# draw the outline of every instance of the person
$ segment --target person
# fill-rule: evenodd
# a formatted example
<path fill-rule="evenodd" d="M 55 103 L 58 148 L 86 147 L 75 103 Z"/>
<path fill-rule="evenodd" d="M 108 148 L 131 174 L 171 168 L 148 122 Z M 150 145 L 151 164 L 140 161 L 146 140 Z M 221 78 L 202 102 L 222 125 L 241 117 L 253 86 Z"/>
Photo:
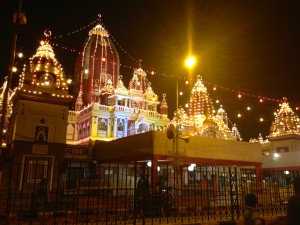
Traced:
<path fill-rule="evenodd" d="M 138 215 L 139 215 L 144 218 L 144 217 L 147 213 L 147 209 L 149 206 L 149 198 L 151 190 L 150 184 L 149 181 L 149 177 L 146 173 L 146 167 L 147 166 L 143 165 L 140 172 L 140 178 L 137 183 L 136 191 L 137 201 L 137 211 Z"/>
<path fill-rule="evenodd" d="M 247 225 L 256 225 L 261 224 L 259 225 L 264 225 L 265 223 L 264 219 L 259 217 L 258 212 L 256 208 L 257 200 L 255 195 L 251 193 L 250 193 L 246 195 L 245 199 L 245 203 L 244 220 L 244 224 Z"/>
<path fill-rule="evenodd" d="M 296 177 L 295 177 L 293 182 L 294 190 L 294 195 L 288 200 L 287 211 L 287 219 L 288 225 L 299 225 L 300 223 L 300 176 Z"/>

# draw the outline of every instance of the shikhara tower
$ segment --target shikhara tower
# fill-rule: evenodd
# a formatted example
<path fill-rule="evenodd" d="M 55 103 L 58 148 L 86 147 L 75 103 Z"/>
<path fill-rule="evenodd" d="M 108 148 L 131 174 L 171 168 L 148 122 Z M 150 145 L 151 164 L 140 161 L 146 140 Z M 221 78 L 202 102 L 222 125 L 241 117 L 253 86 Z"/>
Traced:
<path fill-rule="evenodd" d="M 275 168 L 278 170 L 288 171 L 295 170 L 299 168 L 300 151 L 300 121 L 299 117 L 292 109 L 289 105 L 287 98 L 284 97 L 280 107 L 274 115 L 274 120 L 272 123 L 270 130 L 269 140 L 263 141 L 263 139 L 259 137 L 258 142 L 262 145 L 263 159 L 263 164 L 264 168 Z"/>
<path fill-rule="evenodd" d="M 101 24 L 97 24 L 89 33 L 88 40 L 84 43 L 82 52 L 78 57 L 76 62 L 74 88 L 74 111 L 69 114 L 67 133 L 67 140 L 69 144 L 87 144 L 91 141 L 98 140 L 111 140 L 149 131 L 150 130 L 157 130 L 161 131 L 165 130 L 169 120 L 167 117 L 168 107 L 165 94 L 162 98 L 162 103 L 158 100 L 158 96 L 154 92 L 145 72 L 140 63 L 139 68 L 135 69 L 128 85 L 125 85 L 122 80 L 123 78 L 119 73 L 120 62 L 118 53 L 108 33 Z"/>
<path fill-rule="evenodd" d="M 179 128 L 183 134 L 184 133 L 195 136 L 201 136 L 205 137 L 225 139 L 234 140 L 241 140 L 241 137 L 234 123 L 229 125 L 230 120 L 229 120 L 225 111 L 222 106 L 216 111 L 213 106 L 212 102 L 205 86 L 202 81 L 201 76 L 198 75 L 190 96 L 188 107 L 188 112 L 187 115 L 183 108 L 178 109 L 172 121 L 173 125 L 179 125 Z"/>
<path fill-rule="evenodd" d="M 112 41 L 109 37 L 109 35 L 102 25 L 98 24 L 89 33 L 87 40 L 84 45 L 81 53 L 76 60 L 75 69 L 74 86 L 75 100 L 80 92 L 82 95 L 82 101 L 84 107 L 92 103 L 99 100 L 100 91 L 107 83 L 109 79 L 114 87 L 116 85 L 119 73 L 119 69 L 120 65 L 118 53 Z"/>
<path fill-rule="evenodd" d="M 277 110 L 277 113 L 275 113 L 275 119 L 272 124 L 269 137 L 274 138 L 282 136 L 293 135 L 300 135 L 300 121 L 298 115 L 294 113 L 294 112 L 290 107 L 288 101 L 287 103 L 287 98 L 283 98 L 283 101 L 281 105 L 280 109 Z"/>

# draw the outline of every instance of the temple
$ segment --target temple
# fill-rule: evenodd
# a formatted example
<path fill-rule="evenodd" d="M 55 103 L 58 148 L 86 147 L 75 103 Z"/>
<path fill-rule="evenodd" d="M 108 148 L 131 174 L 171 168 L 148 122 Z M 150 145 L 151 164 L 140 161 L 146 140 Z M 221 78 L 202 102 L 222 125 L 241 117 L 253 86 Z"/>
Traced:
<path fill-rule="evenodd" d="M 12 155 L 19 141 L 25 141 L 34 142 L 29 145 L 38 152 L 47 152 L 51 147 L 46 147 L 42 144 L 55 143 L 66 144 L 66 149 L 87 148 L 91 151 L 98 151 L 97 147 L 103 143 L 125 138 L 139 134 L 150 132 L 167 132 L 171 126 L 178 131 L 177 135 L 196 138 L 195 146 L 200 143 L 198 137 L 215 139 L 212 144 L 218 139 L 222 139 L 226 141 L 241 141 L 242 138 L 235 124 L 231 122 L 222 106 L 216 111 L 200 75 L 198 75 L 191 92 L 186 112 L 181 106 L 176 110 L 172 119 L 168 119 L 168 106 L 165 93 L 160 97 L 155 94 L 153 87 L 147 78 L 147 74 L 143 69 L 140 61 L 138 68 L 134 69 L 128 84 L 124 84 L 123 77 L 120 73 L 120 62 L 118 53 L 108 33 L 100 23 L 88 32 L 88 37 L 82 48 L 82 53 L 78 55 L 75 66 L 74 85 L 74 96 L 68 95 L 68 86 L 62 66 L 57 61 L 49 39 L 51 32 L 45 32 L 45 39 L 38 48 L 36 53 L 25 66 L 17 88 L 13 91 L 9 90 L 9 108 L 5 128 L 8 135 L 4 135 L 4 146 L 7 146 Z M 299 148 L 297 144 L 299 137 L 299 119 L 289 106 L 285 97 L 280 109 L 275 116 L 275 120 L 272 124 L 269 137 L 270 141 L 264 141 L 260 134 L 258 141 L 249 141 L 261 143 L 264 155 L 276 152 L 289 152 Z M 283 138 L 292 142 L 276 147 L 278 143 L 282 143 Z M 237 157 L 235 162 L 239 161 L 243 162 L 248 160 L 242 157 Z M 4 83 L 0 90 L 2 94 L 6 84 Z M 259 159 L 255 164 L 261 163 Z M 254 162 L 250 157 L 249 162 Z M 26 124 L 31 122 L 33 126 Z M 164 134 L 166 140 L 168 135 Z M 47 113 L 42 111 L 47 109 Z M 59 117 L 63 122 L 59 122 Z"/>
<path fill-rule="evenodd" d="M 176 111 L 172 122 L 175 126 L 178 125 L 181 132 L 188 135 L 205 137 L 222 139 L 233 140 L 240 140 L 242 139 L 235 124 L 229 124 L 229 120 L 227 114 L 221 105 L 217 111 L 215 110 L 206 87 L 204 85 L 202 81 L 201 76 L 198 75 L 190 96 L 188 107 L 188 113 L 181 107 Z"/>
<path fill-rule="evenodd" d="M 171 122 L 168 118 L 168 106 L 165 93 L 162 97 L 160 102 L 158 97 L 153 90 L 151 84 L 147 79 L 147 73 L 142 69 L 141 62 L 138 68 L 134 69 L 132 77 L 129 82 L 127 89 L 124 84 L 123 78 L 119 73 L 120 63 L 118 53 L 111 40 L 108 33 L 99 23 L 89 33 L 88 40 L 84 43 L 82 53 L 77 58 L 75 67 L 74 90 L 74 111 L 70 111 L 68 119 L 67 136 L 67 140 L 68 144 L 75 144 L 86 145 L 97 140 L 111 140 L 150 131 L 165 131 L 169 123 L 180 124 L 180 128 L 181 132 L 192 136 L 199 136 L 233 140 L 242 140 L 235 126 L 229 127 L 227 114 L 223 108 L 215 111 L 206 89 L 199 75 L 192 89 L 187 116 L 182 107 L 177 111 L 178 115 L 174 117 Z"/>
<path fill-rule="evenodd" d="M 270 128 L 270 135 L 268 136 L 268 140 L 264 141 L 261 137 L 259 142 L 260 142 L 262 146 L 263 158 L 263 167 L 265 168 L 282 170 L 287 171 L 299 168 L 300 148 L 300 121 L 299 117 L 290 107 L 286 97 L 284 97 L 280 107 L 274 115 L 274 120 Z"/>

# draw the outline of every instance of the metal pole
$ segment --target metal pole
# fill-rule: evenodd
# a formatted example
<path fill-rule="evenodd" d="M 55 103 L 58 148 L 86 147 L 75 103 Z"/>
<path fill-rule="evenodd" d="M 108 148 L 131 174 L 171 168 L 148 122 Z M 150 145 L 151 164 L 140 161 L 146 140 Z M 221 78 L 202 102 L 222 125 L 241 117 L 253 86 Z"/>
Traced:
<path fill-rule="evenodd" d="M 178 87 L 179 89 L 178 84 L 178 79 L 180 78 L 177 78 L 176 85 L 176 110 L 178 110 L 178 103 L 179 105 L 178 100 L 178 96 L 179 92 Z"/>
<path fill-rule="evenodd" d="M 14 32 L 12 40 L 11 53 L 9 65 L 8 74 L 6 81 L 7 83 L 4 91 L 2 103 L 2 107 L 0 125 L 0 154 L 2 154 L 3 131 L 6 119 L 8 95 L 11 84 L 13 71 L 12 70 L 14 63 L 16 51 L 16 47 L 17 39 L 21 22 L 22 16 L 21 17 L 22 0 L 18 0 L 18 8 L 16 13 L 16 17 L 14 23 Z"/>

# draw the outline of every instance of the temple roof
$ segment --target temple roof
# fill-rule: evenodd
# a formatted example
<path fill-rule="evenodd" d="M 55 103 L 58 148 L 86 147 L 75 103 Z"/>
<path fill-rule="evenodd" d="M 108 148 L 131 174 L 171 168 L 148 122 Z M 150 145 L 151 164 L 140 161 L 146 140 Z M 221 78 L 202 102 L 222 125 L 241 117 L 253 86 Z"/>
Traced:
<path fill-rule="evenodd" d="M 109 35 L 107 31 L 105 30 L 101 24 L 96 25 L 91 31 L 90 29 L 89 36 L 95 35 L 99 35 L 105 37 L 109 37 Z"/>
<path fill-rule="evenodd" d="M 300 135 L 300 121 L 299 117 L 290 107 L 288 101 L 287 103 L 287 98 L 284 97 L 279 109 L 278 109 L 276 113 L 274 113 L 275 117 L 275 119 L 272 124 L 270 129 L 270 133 L 269 137 L 276 137 L 295 134 L 293 135 Z"/>
<path fill-rule="evenodd" d="M 197 80 L 191 92 L 191 94 L 189 102 L 189 108 L 188 115 L 190 116 L 194 116 L 203 115 L 207 116 L 211 115 L 214 111 L 214 109 L 213 105 L 206 88 L 203 83 L 200 75 L 197 75 Z"/>
<path fill-rule="evenodd" d="M 99 24 L 98 24 L 89 31 L 87 39 L 84 43 L 82 49 L 81 54 L 79 54 L 76 60 L 75 66 L 74 87 L 74 98 L 77 98 L 79 91 L 82 91 L 82 98 L 83 106 L 86 106 L 96 101 L 100 92 L 107 84 L 108 80 L 111 81 L 113 86 L 116 87 L 118 81 L 120 62 L 118 52 L 114 45 L 113 41 L 110 37 L 109 33 L 104 27 L 100 20 Z"/>
<path fill-rule="evenodd" d="M 19 81 L 18 90 L 22 90 L 23 92 L 27 92 L 33 94 L 41 94 L 45 93 L 50 94 L 53 96 L 65 98 L 72 98 L 72 96 L 68 95 L 68 86 L 64 71 L 61 65 L 57 60 L 54 53 L 53 49 L 49 42 L 49 38 L 51 35 L 51 31 L 45 31 L 44 33 L 45 37 L 43 41 L 40 42 L 40 45 L 37 49 L 36 53 L 29 60 L 25 65 Z"/>
<path fill-rule="evenodd" d="M 230 129 L 229 124 L 229 120 L 225 111 L 222 106 L 218 109 L 217 113 L 215 110 L 206 88 L 202 81 L 202 77 L 198 75 L 195 83 L 192 89 L 189 101 L 188 108 L 188 113 L 186 114 L 183 108 L 179 108 L 175 113 L 172 123 L 176 125 L 180 124 L 179 130 L 184 133 L 189 135 L 198 136 L 211 137 L 225 139 L 237 140 L 241 140 L 240 135 L 235 125 L 231 124 L 232 130 Z"/>

